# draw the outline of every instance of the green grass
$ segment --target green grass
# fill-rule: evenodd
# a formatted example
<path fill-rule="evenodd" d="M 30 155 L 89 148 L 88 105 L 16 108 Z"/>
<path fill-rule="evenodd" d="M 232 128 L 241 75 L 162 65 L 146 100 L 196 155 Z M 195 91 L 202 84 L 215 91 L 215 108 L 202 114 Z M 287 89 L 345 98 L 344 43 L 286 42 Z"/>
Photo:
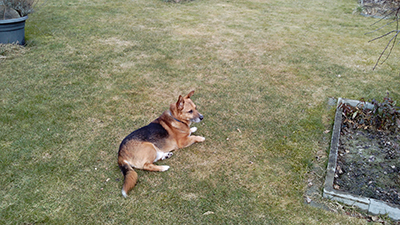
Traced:
<path fill-rule="evenodd" d="M 382 41 L 367 43 L 375 35 L 364 35 L 375 20 L 351 13 L 357 6 L 357 1 L 300 0 L 296 1 L 218 0 L 198 0 L 177 4 L 156 0 L 92 0 L 49 0 L 27 20 L 26 33 L 28 46 L 24 49 L 0 50 L 0 91 L 0 224 L 293 224 L 366 224 L 365 220 L 345 215 L 342 210 L 331 212 L 304 205 L 304 195 L 312 167 L 325 165 L 330 135 L 323 132 L 332 127 L 333 111 L 327 109 L 327 98 L 332 97 L 382 99 L 388 90 L 392 99 L 399 99 L 398 48 L 385 64 L 371 71 L 386 42 Z M 206 141 L 176 152 L 172 158 L 158 164 L 170 165 L 171 169 L 163 174 L 138 170 L 139 182 L 126 200 L 120 193 L 123 178 L 117 166 L 117 152 L 120 141 L 133 130 L 145 125 L 160 115 L 181 94 L 186 94 L 193 89 L 197 90 L 193 98 L 205 119 L 199 124 L 197 133 L 206 137 Z M 314 157 L 322 152 L 321 161 Z M 322 172 L 317 176 L 321 179 L 326 175 Z"/>

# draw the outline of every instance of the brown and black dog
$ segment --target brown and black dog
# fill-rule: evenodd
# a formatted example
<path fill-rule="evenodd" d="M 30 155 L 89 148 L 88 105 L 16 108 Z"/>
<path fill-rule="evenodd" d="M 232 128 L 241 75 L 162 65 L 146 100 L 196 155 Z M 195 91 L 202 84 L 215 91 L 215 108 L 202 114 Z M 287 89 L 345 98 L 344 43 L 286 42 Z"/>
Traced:
<path fill-rule="evenodd" d="M 122 190 L 122 195 L 126 198 L 128 193 L 136 184 L 138 176 L 133 168 L 151 171 L 165 171 L 169 169 L 169 166 L 152 164 L 157 161 L 166 159 L 172 157 L 172 151 L 181 148 L 187 147 L 196 142 L 203 142 L 206 138 L 199 136 L 192 136 L 190 135 L 198 129 L 195 127 L 190 128 L 191 122 L 199 122 L 203 119 L 203 115 L 198 112 L 196 106 L 190 98 L 195 91 L 191 91 L 186 97 L 179 96 L 178 101 L 174 104 L 170 104 L 170 109 L 164 112 L 160 117 L 156 119 L 148 125 L 134 131 L 122 140 L 120 145 L 118 155 L 118 164 L 124 176 L 124 182 Z"/>

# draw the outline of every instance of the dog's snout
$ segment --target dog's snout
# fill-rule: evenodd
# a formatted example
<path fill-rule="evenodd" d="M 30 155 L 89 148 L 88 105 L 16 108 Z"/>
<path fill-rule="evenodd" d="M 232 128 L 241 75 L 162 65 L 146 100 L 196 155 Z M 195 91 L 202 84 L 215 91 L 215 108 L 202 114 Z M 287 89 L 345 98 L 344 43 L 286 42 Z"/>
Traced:
<path fill-rule="evenodd" d="M 199 119 L 202 120 L 203 120 L 203 115 L 201 114 L 199 114 Z"/>

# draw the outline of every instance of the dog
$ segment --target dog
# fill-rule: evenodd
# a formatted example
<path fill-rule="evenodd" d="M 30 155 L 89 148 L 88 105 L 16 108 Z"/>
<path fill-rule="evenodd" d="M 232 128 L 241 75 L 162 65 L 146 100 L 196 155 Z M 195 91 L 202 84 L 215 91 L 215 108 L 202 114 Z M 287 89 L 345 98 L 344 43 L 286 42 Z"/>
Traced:
<path fill-rule="evenodd" d="M 195 91 L 191 91 L 187 96 L 183 97 L 180 95 L 176 103 L 170 104 L 170 109 L 165 111 L 162 115 L 147 125 L 134 131 L 124 138 L 120 145 L 118 155 L 118 164 L 121 171 L 124 176 L 124 182 L 122 190 L 122 195 L 126 198 L 129 192 L 136 184 L 138 176 L 134 169 L 139 169 L 151 171 L 165 171 L 169 169 L 169 166 L 163 165 L 154 165 L 155 162 L 169 158 L 173 155 L 172 151 L 190 146 L 194 143 L 206 141 L 204 137 L 190 135 L 198 129 L 195 127 L 190 128 L 191 122 L 199 122 L 203 119 L 203 115 L 199 113 L 196 106 L 190 98 Z"/>

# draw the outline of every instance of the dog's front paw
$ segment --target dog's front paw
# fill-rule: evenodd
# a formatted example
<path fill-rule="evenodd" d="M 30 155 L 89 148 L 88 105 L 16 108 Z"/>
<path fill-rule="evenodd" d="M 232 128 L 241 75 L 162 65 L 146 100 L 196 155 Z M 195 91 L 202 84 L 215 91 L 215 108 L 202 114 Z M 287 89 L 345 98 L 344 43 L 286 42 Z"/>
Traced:
<path fill-rule="evenodd" d="M 197 136 L 197 140 L 195 141 L 200 142 L 204 142 L 205 141 L 205 137 L 199 136 Z"/>
<path fill-rule="evenodd" d="M 161 172 L 166 171 L 171 167 L 166 165 L 165 165 L 161 165 L 163 166 L 159 166 L 163 168 L 160 170 Z"/>
<path fill-rule="evenodd" d="M 193 133 L 197 131 L 197 127 L 192 127 L 191 129 L 190 127 L 190 132 Z"/>

